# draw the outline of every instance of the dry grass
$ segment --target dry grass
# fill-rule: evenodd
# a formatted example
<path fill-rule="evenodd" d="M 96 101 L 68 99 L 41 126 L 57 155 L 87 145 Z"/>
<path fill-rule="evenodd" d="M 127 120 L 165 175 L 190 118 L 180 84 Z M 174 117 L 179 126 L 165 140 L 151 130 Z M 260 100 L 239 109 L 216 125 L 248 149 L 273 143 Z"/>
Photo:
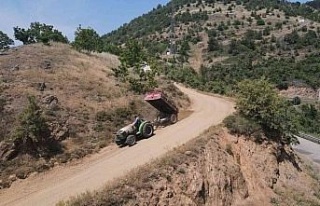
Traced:
<path fill-rule="evenodd" d="M 50 46 L 46 46 L 39 44 L 30 45 L 18 47 L 8 51 L 8 54 L 1 56 L 0 63 L 0 82 L 3 82 L 4 88 L 3 96 L 7 100 L 5 121 L 11 125 L 11 129 L 3 139 L 8 139 L 15 126 L 14 120 L 27 104 L 27 96 L 32 95 L 36 97 L 46 117 L 50 123 L 58 123 L 63 126 L 67 126 L 69 131 L 69 138 L 61 142 L 65 152 L 47 161 L 51 161 L 49 168 L 55 164 L 64 163 L 81 158 L 86 155 L 97 151 L 113 142 L 113 133 L 125 125 L 132 121 L 134 114 L 140 114 L 149 120 L 153 120 L 156 114 L 156 110 L 144 101 L 142 95 L 135 95 L 128 91 L 128 85 L 119 82 L 113 77 L 111 69 L 118 66 L 119 62 L 116 56 L 107 54 L 83 54 L 71 49 L 69 45 L 61 44 L 53 44 Z M 173 86 L 165 82 L 160 84 L 177 102 L 180 107 L 188 107 L 190 103 L 186 97 Z M 7 178 L 14 173 L 16 168 L 20 168 L 24 165 L 16 161 L 12 161 L 0 167 L 0 181 L 6 182 Z M 58 105 L 53 109 L 41 103 L 42 99 L 47 95 L 55 95 L 58 99 Z M 100 112 L 105 112 L 110 118 L 104 121 L 97 121 L 97 114 Z M 39 91 L 39 83 L 45 82 L 46 86 L 44 91 Z M 35 158 L 29 161 L 31 165 L 37 165 L 39 160 Z M 36 169 L 28 170 L 28 174 L 33 171 L 39 171 Z M 23 162 L 27 160 L 19 158 Z"/>

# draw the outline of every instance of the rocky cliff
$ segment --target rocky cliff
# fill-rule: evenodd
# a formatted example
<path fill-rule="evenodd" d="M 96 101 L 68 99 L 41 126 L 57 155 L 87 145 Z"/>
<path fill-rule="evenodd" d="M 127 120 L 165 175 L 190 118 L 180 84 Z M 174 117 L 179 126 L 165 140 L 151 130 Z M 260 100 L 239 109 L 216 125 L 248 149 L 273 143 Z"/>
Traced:
<path fill-rule="evenodd" d="M 220 128 L 211 128 L 200 137 L 170 153 L 166 156 L 142 168 L 137 169 L 120 180 L 115 180 L 113 184 L 109 185 L 105 189 L 94 194 L 88 193 L 79 198 L 70 200 L 67 205 L 109 205 L 214 205 L 218 206 L 231 205 L 320 205 L 320 183 L 319 178 L 310 164 L 306 165 L 294 152 L 291 148 L 271 142 L 256 143 L 247 138 L 233 136 Z"/>

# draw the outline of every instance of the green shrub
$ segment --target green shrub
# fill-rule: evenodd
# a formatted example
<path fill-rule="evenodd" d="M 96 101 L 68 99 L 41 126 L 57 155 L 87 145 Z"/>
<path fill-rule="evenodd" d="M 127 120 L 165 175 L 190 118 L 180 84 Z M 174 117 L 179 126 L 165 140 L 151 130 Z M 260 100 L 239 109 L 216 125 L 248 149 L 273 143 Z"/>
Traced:
<path fill-rule="evenodd" d="M 294 105 L 300 105 L 301 104 L 301 100 L 300 97 L 297 96 L 293 98 L 292 103 Z"/>
<path fill-rule="evenodd" d="M 28 96 L 28 104 L 24 110 L 19 116 L 18 121 L 18 125 L 15 129 L 12 136 L 15 142 L 15 144 L 21 154 L 26 153 L 37 156 L 48 157 L 56 154 L 61 152 L 62 148 L 58 141 L 51 137 L 49 127 L 46 120 L 42 115 L 42 110 L 37 104 L 34 96 Z"/>
<path fill-rule="evenodd" d="M 252 136 L 253 134 L 256 138 L 257 137 L 262 133 L 262 130 L 260 126 L 254 122 L 238 114 L 234 115 L 229 116 L 223 120 L 225 127 L 227 127 L 230 132 L 230 133 L 240 135 Z"/>
<path fill-rule="evenodd" d="M 256 22 L 258 26 L 262 26 L 265 25 L 265 21 L 263 19 L 259 18 L 259 20 L 258 18 Z"/>

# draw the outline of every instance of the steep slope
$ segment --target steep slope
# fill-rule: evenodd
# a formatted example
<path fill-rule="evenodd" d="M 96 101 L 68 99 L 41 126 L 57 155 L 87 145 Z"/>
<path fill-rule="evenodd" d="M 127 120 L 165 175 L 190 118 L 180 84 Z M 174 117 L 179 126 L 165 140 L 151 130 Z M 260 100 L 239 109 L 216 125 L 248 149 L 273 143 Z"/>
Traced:
<path fill-rule="evenodd" d="M 14 183 L 12 187 L 6 190 L 0 192 L 1 205 L 52 205 L 62 199 L 65 199 L 72 195 L 76 195 L 83 192 L 100 188 L 108 181 L 126 174 L 129 170 L 146 163 L 153 159 L 165 154 L 168 150 L 185 143 L 197 136 L 204 130 L 208 128 L 213 124 L 219 124 L 225 117 L 233 112 L 233 103 L 222 98 L 204 95 L 190 89 L 179 86 L 179 88 L 189 96 L 193 104 L 191 108 L 193 112 L 191 115 L 173 125 L 156 131 L 154 136 L 146 140 L 141 141 L 136 145 L 132 147 L 122 148 L 109 147 L 98 155 L 90 157 L 79 164 L 74 166 L 54 169 L 45 174 L 37 175 L 25 181 L 21 181 Z"/>
<path fill-rule="evenodd" d="M 297 104 L 296 109 L 300 130 L 307 133 L 320 135 L 319 125 L 320 113 L 320 108 L 317 103 L 319 94 L 320 82 L 320 61 L 319 57 L 320 39 L 320 11 L 314 9 L 306 4 L 292 3 L 285 1 L 268 0 L 264 1 L 230 1 L 174 0 L 165 6 L 161 6 L 123 26 L 117 30 L 104 36 L 104 40 L 125 47 L 125 38 L 133 37 L 144 46 L 148 53 L 162 59 L 166 76 L 174 81 L 183 83 L 191 87 L 210 92 L 226 95 L 235 95 L 238 83 L 246 79 L 252 80 L 265 78 L 277 88 L 280 94 L 292 104 Z M 169 48 L 176 52 L 171 54 Z"/>
<path fill-rule="evenodd" d="M 81 158 L 88 154 L 97 152 L 102 148 L 113 142 L 113 132 L 132 121 L 134 115 L 139 114 L 147 119 L 154 119 L 157 111 L 149 105 L 143 101 L 142 95 L 137 95 L 132 92 L 128 91 L 128 85 L 117 81 L 114 77 L 111 69 L 119 65 L 118 57 L 110 54 L 84 54 L 71 49 L 71 46 L 63 44 L 52 44 L 48 47 L 39 43 L 13 48 L 0 57 L 0 165 L 0 188 L 9 187 L 12 182 L 20 178 L 25 179 L 30 173 L 45 171 L 57 165 Z M 22 113 L 28 106 L 28 96 L 33 96 L 40 109 L 33 114 L 42 114 L 50 130 L 48 135 L 42 135 L 47 137 L 48 141 L 34 149 L 34 144 L 23 142 L 27 137 L 18 138 L 21 126 Z M 182 110 L 190 104 L 188 100 L 174 85 L 163 82 L 161 86 L 169 96 L 175 96 L 174 100 Z M 37 120 L 28 120 L 31 124 Z"/>
<path fill-rule="evenodd" d="M 183 71 L 170 70 L 168 76 L 177 81 L 186 82 L 192 86 L 219 93 L 228 93 L 233 90 L 237 82 L 247 78 L 255 79 L 264 76 L 281 89 L 292 88 L 291 96 L 294 95 L 309 99 L 309 94 L 298 95 L 300 88 L 313 90 L 311 95 L 315 96 L 320 84 L 318 80 L 319 72 L 317 59 L 320 39 L 319 33 L 320 23 L 320 12 L 305 4 L 298 4 L 281 1 L 268 0 L 263 2 L 251 1 L 208 1 L 186 0 L 174 0 L 164 6 L 159 6 L 152 11 L 137 18 L 103 37 L 104 41 L 114 44 L 123 46 L 128 38 L 138 39 L 146 48 L 150 54 L 156 55 L 171 63 L 169 67 L 182 68 Z M 166 55 L 172 43 L 176 51 L 175 55 Z M 198 72 L 199 76 L 191 75 L 186 71 L 190 68 Z M 307 68 L 313 68 L 312 72 Z M 184 75 L 180 73 L 188 73 Z"/>
<path fill-rule="evenodd" d="M 237 205 L 249 206 L 262 205 L 300 205 L 320 205 L 320 181 L 317 171 L 313 171 L 311 165 L 305 165 L 295 153 L 289 148 L 283 148 L 282 153 L 277 153 L 278 146 L 271 142 L 265 142 L 258 144 L 246 138 L 232 136 L 221 128 L 213 127 L 194 140 L 170 153 L 167 156 L 134 171 L 119 180 L 115 180 L 114 183 L 95 193 L 88 193 L 65 204 L 68 205 L 187 205 L 214 205 L 218 206 Z"/>

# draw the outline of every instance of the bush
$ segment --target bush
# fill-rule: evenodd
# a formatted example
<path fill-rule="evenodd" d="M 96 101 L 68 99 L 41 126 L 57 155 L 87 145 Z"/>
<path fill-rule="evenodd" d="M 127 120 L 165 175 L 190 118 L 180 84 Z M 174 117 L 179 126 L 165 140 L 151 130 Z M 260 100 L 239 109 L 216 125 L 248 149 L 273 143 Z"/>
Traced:
<path fill-rule="evenodd" d="M 238 114 L 233 115 L 229 116 L 223 120 L 223 124 L 227 127 L 230 132 L 230 133 L 240 135 L 252 136 L 252 135 L 256 137 L 260 137 L 262 133 L 262 130 L 260 126 L 251 120 L 248 119 Z"/>
<path fill-rule="evenodd" d="M 300 105 L 301 104 L 301 100 L 300 97 L 297 96 L 293 98 L 292 103 L 294 105 Z"/>
<path fill-rule="evenodd" d="M 265 21 L 263 19 L 259 18 L 256 22 L 258 26 L 262 26 L 265 25 Z"/>
<path fill-rule="evenodd" d="M 276 87 L 280 90 L 287 90 L 289 86 L 288 82 L 280 82 Z"/>
<path fill-rule="evenodd" d="M 15 142 L 16 147 L 18 148 L 20 152 L 25 153 L 31 154 L 36 156 L 40 155 L 43 156 L 52 155 L 61 152 L 61 146 L 54 138 L 50 138 L 51 133 L 48 125 L 46 119 L 42 116 L 42 112 L 41 108 L 37 105 L 36 100 L 34 96 L 28 96 L 28 105 L 20 115 L 18 121 L 18 125 L 13 134 L 13 138 Z"/>
<path fill-rule="evenodd" d="M 263 130 L 265 135 L 269 138 L 273 140 L 281 141 L 284 143 L 296 143 L 296 138 L 292 135 L 298 133 L 297 128 L 297 123 L 294 119 L 294 112 L 286 100 L 279 96 L 277 91 L 274 90 L 274 86 L 263 78 L 259 80 L 244 80 L 238 84 L 238 96 L 236 104 L 239 114 L 256 123 L 260 125 Z"/>
<path fill-rule="evenodd" d="M 100 111 L 96 113 L 96 120 L 100 122 L 104 122 L 109 120 L 111 119 L 110 114 L 109 114 L 105 111 Z"/>

